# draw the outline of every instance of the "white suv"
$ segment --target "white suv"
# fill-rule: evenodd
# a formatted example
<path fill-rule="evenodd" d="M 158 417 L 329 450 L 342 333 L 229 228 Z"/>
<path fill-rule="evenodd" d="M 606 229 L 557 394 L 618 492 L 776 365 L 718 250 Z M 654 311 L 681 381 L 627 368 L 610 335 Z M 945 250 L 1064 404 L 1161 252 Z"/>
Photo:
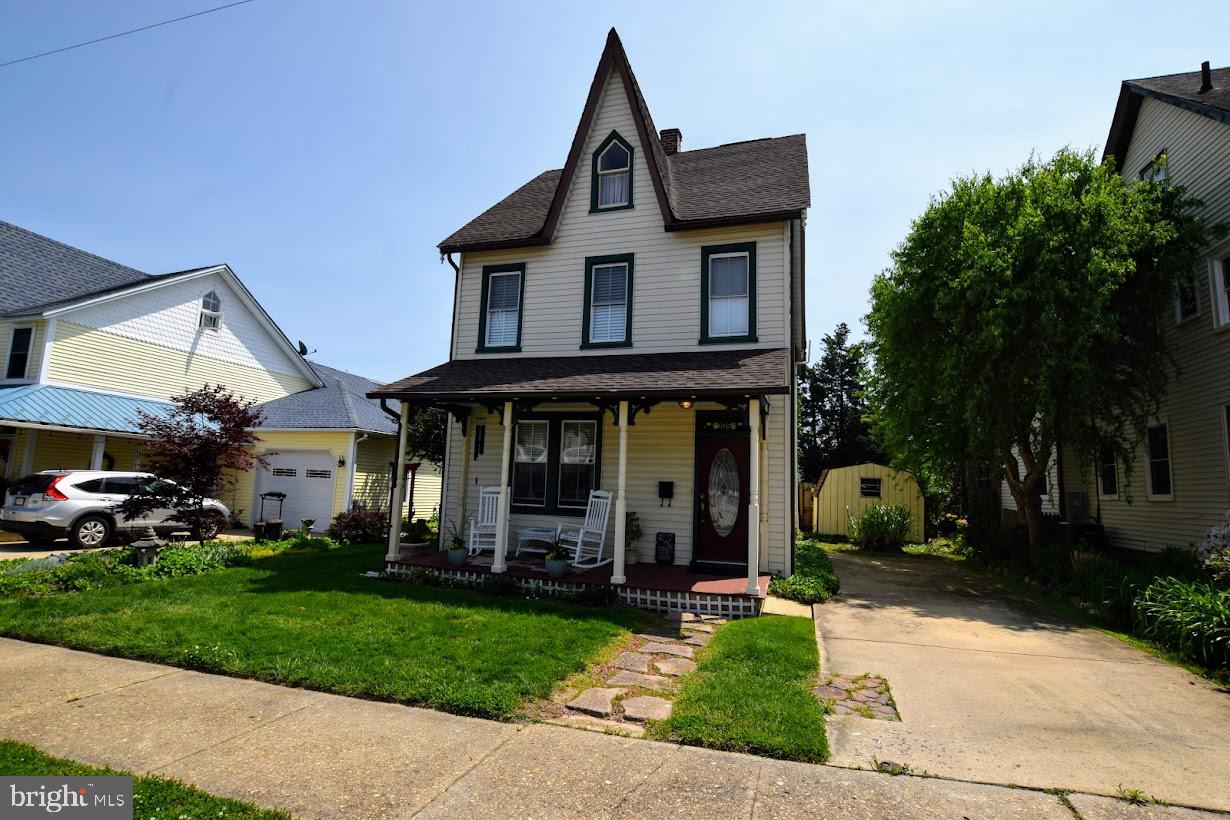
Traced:
<path fill-rule="evenodd" d="M 112 536 L 132 536 L 151 526 L 160 534 L 189 529 L 185 524 L 169 520 L 174 513 L 172 509 L 157 509 L 126 522 L 116 510 L 119 503 L 142 487 L 162 480 L 149 473 L 104 471 L 45 471 L 19 479 L 11 484 L 0 508 L 0 529 L 20 534 L 32 545 L 46 545 L 58 538 L 67 537 L 75 548 L 103 547 Z M 208 538 L 214 536 L 230 516 L 227 507 L 215 499 L 206 499 L 205 506 L 210 513 L 200 536 Z"/>

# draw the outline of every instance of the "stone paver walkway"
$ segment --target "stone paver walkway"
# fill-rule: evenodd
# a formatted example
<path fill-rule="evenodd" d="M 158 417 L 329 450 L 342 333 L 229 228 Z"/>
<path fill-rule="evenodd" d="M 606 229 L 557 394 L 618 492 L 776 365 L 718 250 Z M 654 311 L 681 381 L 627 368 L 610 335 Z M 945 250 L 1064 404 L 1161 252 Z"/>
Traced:
<path fill-rule="evenodd" d="M 815 688 L 813 692 L 823 700 L 832 702 L 833 713 L 838 715 L 853 714 L 871 719 L 892 720 L 900 719 L 886 681 L 881 678 L 866 674 L 853 677 L 843 676 L 830 676 L 826 683 Z"/>
<path fill-rule="evenodd" d="M 93 764 L 175 777 L 213 793 L 287 811 L 304 818 L 471 817 L 699 818 L 722 817 L 903 818 L 936 817 L 1005 818 L 1074 818 L 1058 797 L 1035 791 L 786 762 L 536 724 L 497 723 L 421 709 L 275 686 L 0 638 L 0 735 L 36 745 L 50 753 Z M 1170 810 L 1072 794 L 1085 817 L 1170 817 Z"/>
<path fill-rule="evenodd" d="M 644 734 L 643 724 L 649 720 L 664 720 L 670 716 L 672 708 L 670 699 L 674 692 L 677 678 L 695 670 L 696 665 L 692 658 L 697 648 L 707 645 L 715 630 L 726 622 L 720 619 L 688 613 L 666 617 L 662 626 L 633 636 L 633 643 L 612 662 L 609 672 L 600 667 L 597 671 L 606 676 L 606 687 L 589 687 L 565 702 L 567 712 L 547 719 L 560 725 L 604 731 L 620 731 L 638 738 Z"/>

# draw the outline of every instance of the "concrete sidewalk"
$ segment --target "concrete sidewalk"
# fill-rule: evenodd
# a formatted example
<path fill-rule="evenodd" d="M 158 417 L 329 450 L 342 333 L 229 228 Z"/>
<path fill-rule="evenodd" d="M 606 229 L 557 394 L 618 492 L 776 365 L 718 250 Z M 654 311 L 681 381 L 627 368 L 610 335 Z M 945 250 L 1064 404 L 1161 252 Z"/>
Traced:
<path fill-rule="evenodd" d="M 1035 791 L 784 762 L 536 724 L 506 724 L 217 676 L 0 638 L 0 736 L 31 743 L 48 752 L 84 762 L 175 777 L 213 793 L 284 809 L 303 817 L 465 816 L 470 817 L 709 817 L 713 816 L 846 818 L 985 817 L 1072 818 L 1059 798 Z M 1151 813 L 1108 798 L 1073 795 L 1083 817 L 1196 816 L 1182 810 L 1151 807 Z"/>
<path fill-rule="evenodd" d="M 392 816 L 494 816 L 614 818 L 618 816 L 726 816 L 844 818 L 963 816 L 978 818 L 1072 818 L 1060 799 L 1041 792 L 783 762 L 536 724 L 509 724 L 264 684 L 0 638 L 0 735 L 76 760 L 179 778 L 205 790 L 314 818 L 388 818 Z M 1121 816 L 1126 804 L 1104 798 L 1091 799 L 1088 816 Z"/>

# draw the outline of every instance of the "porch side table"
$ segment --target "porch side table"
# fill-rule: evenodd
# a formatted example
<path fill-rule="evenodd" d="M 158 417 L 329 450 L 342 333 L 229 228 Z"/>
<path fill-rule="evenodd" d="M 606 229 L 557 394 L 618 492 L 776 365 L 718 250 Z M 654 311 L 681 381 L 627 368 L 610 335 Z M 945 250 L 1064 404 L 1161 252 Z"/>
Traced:
<path fill-rule="evenodd" d="M 539 545 L 543 543 L 554 544 L 557 529 L 549 528 L 524 528 L 517 531 L 518 538 L 516 556 L 520 556 L 522 552 L 544 554 L 548 551 L 549 547 Z"/>

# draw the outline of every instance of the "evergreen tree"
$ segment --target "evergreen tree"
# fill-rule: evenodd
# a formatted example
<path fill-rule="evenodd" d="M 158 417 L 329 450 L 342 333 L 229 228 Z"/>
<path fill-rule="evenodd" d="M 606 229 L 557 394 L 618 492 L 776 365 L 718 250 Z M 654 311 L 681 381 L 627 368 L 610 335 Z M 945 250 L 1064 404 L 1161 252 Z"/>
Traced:
<path fill-rule="evenodd" d="M 849 326 L 841 322 L 832 333 L 823 337 L 824 350 L 817 364 L 806 366 L 800 381 L 798 422 L 799 428 L 799 467 L 802 480 L 815 482 L 824 469 L 885 460 L 885 455 L 873 440 L 868 423 L 864 420 L 866 405 L 863 396 L 863 376 L 866 366 L 866 350 L 863 344 L 849 342 Z"/>

